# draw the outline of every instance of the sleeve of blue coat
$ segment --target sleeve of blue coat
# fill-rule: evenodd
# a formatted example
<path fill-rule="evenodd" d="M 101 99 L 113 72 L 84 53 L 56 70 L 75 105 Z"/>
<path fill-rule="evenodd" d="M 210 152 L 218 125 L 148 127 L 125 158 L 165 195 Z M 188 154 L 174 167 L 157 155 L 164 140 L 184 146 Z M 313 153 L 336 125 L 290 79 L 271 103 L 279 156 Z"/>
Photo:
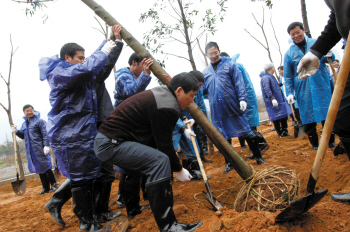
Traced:
<path fill-rule="evenodd" d="M 238 96 L 239 101 L 246 101 L 247 103 L 246 95 L 245 86 L 242 75 L 236 64 L 233 64 L 232 68 L 231 66 L 231 72 L 233 80 L 234 86 L 235 89 Z"/>
<path fill-rule="evenodd" d="M 262 77 L 261 81 L 261 85 L 264 91 L 264 92 L 267 96 L 269 100 L 272 100 L 270 99 L 275 97 L 273 91 L 272 93 L 271 84 L 269 78 Z"/>
<path fill-rule="evenodd" d="M 24 131 L 23 133 L 24 129 L 24 127 L 23 124 L 19 130 L 17 130 L 16 134 L 19 138 L 24 139 Z"/>
<path fill-rule="evenodd" d="M 50 146 L 49 141 L 47 136 L 46 123 L 44 120 L 40 120 L 39 124 L 37 125 L 39 125 L 42 136 L 44 146 Z"/>
<path fill-rule="evenodd" d="M 122 76 L 121 76 L 116 84 L 116 89 L 119 95 L 122 97 L 126 98 L 145 90 L 151 80 L 151 76 L 147 76 L 143 71 L 138 78 L 134 81 L 131 81 L 129 76 L 126 74 L 122 74 Z M 133 76 L 130 78 L 134 78 Z"/>
<path fill-rule="evenodd" d="M 287 54 L 288 52 L 285 54 L 283 70 L 284 72 L 285 83 L 286 95 L 287 97 L 292 94 L 293 96 L 294 94 L 294 80 L 293 82 L 294 76 L 294 71 L 292 63 L 291 63 L 289 55 Z"/>
<path fill-rule="evenodd" d="M 203 91 L 199 91 L 197 95 L 197 104 L 203 113 L 207 116 L 206 108 L 205 106 L 203 94 Z"/>
<path fill-rule="evenodd" d="M 95 51 L 91 56 L 87 58 L 83 64 L 79 63 L 74 65 L 66 64 L 67 66 L 63 68 L 59 69 L 60 73 L 57 73 L 54 77 L 55 85 L 59 88 L 67 89 L 71 88 L 75 88 L 79 85 L 87 82 L 91 80 L 92 76 L 98 74 L 101 70 L 107 61 L 108 57 L 104 52 L 100 51 Z M 93 75 L 85 75 L 89 73 Z"/>

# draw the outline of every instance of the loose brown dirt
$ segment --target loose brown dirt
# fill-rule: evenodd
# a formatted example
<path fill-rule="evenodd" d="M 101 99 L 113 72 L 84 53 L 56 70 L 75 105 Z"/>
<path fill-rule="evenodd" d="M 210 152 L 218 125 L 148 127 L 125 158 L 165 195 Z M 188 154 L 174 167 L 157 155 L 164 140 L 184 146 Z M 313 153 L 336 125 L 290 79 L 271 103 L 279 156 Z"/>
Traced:
<path fill-rule="evenodd" d="M 214 194 L 224 207 L 223 212 L 214 212 L 209 204 L 199 193 L 206 189 L 202 181 L 180 182 L 176 180 L 173 186 L 174 194 L 174 210 L 179 222 L 190 223 L 200 221 L 205 224 L 196 231 L 201 232 L 208 231 L 212 232 L 217 231 L 337 231 L 350 231 L 350 205 L 345 203 L 337 203 L 331 200 L 330 195 L 335 192 L 350 192 L 350 164 L 346 155 L 334 156 L 331 149 L 328 149 L 323 162 L 319 179 L 316 187 L 316 191 L 327 188 L 329 192 L 321 201 L 306 213 L 292 222 L 278 224 L 273 220 L 278 213 L 250 211 L 239 213 L 233 210 L 233 203 L 240 187 L 232 188 L 242 180 L 234 170 L 227 174 L 220 174 L 225 165 L 223 156 L 219 152 L 206 156 L 214 161 L 205 165 L 206 174 L 211 177 L 209 181 Z M 10 184 L 0 188 L 0 231 L 78 231 L 79 222 L 72 210 L 72 200 L 68 201 L 62 209 L 62 216 L 66 222 L 66 227 L 62 229 L 52 221 L 49 214 L 43 209 L 44 205 L 50 198 L 52 193 L 41 195 L 36 194 L 41 190 L 41 184 L 39 179 L 26 181 L 27 191 L 23 196 L 16 196 L 13 192 Z M 279 139 L 275 131 L 270 131 L 274 126 L 263 125 L 258 128 L 270 145 L 270 148 L 263 156 L 267 164 L 258 166 L 254 160 L 246 160 L 256 171 L 268 165 L 281 165 L 296 171 L 301 182 L 301 196 L 305 196 L 306 187 L 311 168 L 317 151 L 312 151 L 306 135 L 301 139 L 296 139 L 292 136 Z M 143 231 L 159 231 L 149 208 L 131 220 L 128 231 L 132 232 Z M 116 198 L 119 183 L 117 179 L 113 184 L 110 202 L 110 207 L 113 211 L 117 211 Z M 234 139 L 232 144 L 236 150 L 240 151 L 238 140 Z M 121 209 L 122 215 L 126 216 L 126 209 Z M 289 126 L 289 133 L 293 135 L 293 128 Z M 251 153 L 249 151 L 245 151 L 242 155 Z M 148 204 L 142 200 L 140 204 Z M 318 125 L 318 131 L 322 128 Z"/>

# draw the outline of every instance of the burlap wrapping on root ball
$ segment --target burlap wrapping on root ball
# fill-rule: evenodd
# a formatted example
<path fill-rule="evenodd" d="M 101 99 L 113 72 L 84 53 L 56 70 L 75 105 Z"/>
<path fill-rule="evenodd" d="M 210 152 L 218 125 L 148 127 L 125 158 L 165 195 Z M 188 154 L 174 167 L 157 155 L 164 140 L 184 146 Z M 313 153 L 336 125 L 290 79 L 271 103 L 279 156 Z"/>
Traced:
<path fill-rule="evenodd" d="M 261 211 L 269 211 L 274 212 L 277 210 L 282 210 L 288 206 L 291 200 L 299 199 L 300 183 L 295 171 L 289 170 L 288 168 L 276 165 L 272 165 L 256 172 L 250 181 L 244 184 L 237 195 L 234 205 L 234 209 L 239 212 L 252 210 Z"/>

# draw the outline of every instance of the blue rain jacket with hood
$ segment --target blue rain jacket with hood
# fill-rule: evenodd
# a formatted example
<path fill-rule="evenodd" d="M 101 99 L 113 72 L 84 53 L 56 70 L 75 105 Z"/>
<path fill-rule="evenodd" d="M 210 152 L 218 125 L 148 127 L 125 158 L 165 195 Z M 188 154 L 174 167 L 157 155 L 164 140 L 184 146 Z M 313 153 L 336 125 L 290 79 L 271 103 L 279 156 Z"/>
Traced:
<path fill-rule="evenodd" d="M 284 118 L 293 113 L 290 106 L 287 102 L 281 91 L 275 78 L 270 74 L 266 72 L 261 72 L 260 74 L 261 80 L 260 85 L 261 83 L 261 88 L 262 94 L 265 104 L 270 120 L 271 121 L 276 121 L 276 120 Z M 278 107 L 273 107 L 271 98 L 275 98 L 278 103 Z"/>
<path fill-rule="evenodd" d="M 132 72 L 128 69 L 130 68 L 125 67 L 120 69 L 115 72 L 115 86 L 114 97 L 115 101 L 114 108 L 115 108 L 123 101 L 131 96 L 132 96 L 140 92 L 144 91 L 150 82 L 151 80 L 151 76 L 147 76 L 144 71 L 140 74 L 138 78 L 136 80 Z"/>
<path fill-rule="evenodd" d="M 50 102 L 52 109 L 48 114 L 47 131 L 49 140 L 54 153 L 57 159 L 57 163 L 60 171 L 64 176 L 73 181 L 79 181 L 92 179 L 101 176 L 101 162 L 94 153 L 94 139 L 97 133 L 97 127 L 96 123 L 97 117 L 97 99 L 95 86 L 96 76 L 101 70 L 109 57 L 99 49 L 106 43 L 106 39 L 93 54 L 85 60 L 84 64 L 79 63 L 72 65 L 56 56 L 43 58 L 39 61 L 40 77 L 41 81 L 47 80 L 51 89 L 50 96 Z"/>
<path fill-rule="evenodd" d="M 202 72 L 205 78 L 204 82 L 202 86 L 203 94 L 208 94 L 211 117 L 212 122 L 223 135 L 227 139 L 234 137 L 237 137 L 245 135 L 251 132 L 247 118 L 244 112 L 240 110 L 240 101 L 246 101 L 246 94 L 244 82 L 241 73 L 238 68 L 238 66 L 234 63 L 230 57 L 220 57 L 221 61 L 218 65 L 215 72 L 212 64 L 208 65 Z"/>
<path fill-rule="evenodd" d="M 34 111 L 34 115 L 29 121 L 24 115 L 23 119 L 25 120 L 20 129 L 16 133 L 17 136 L 25 140 L 25 145 L 28 162 L 28 168 L 31 173 L 42 174 L 46 172 L 47 170 L 52 169 L 51 158 L 50 154 L 45 155 L 43 150 L 45 145 L 46 146 L 50 147 L 49 142 L 47 135 L 46 126 L 46 122 L 40 118 L 40 114 L 38 111 Z M 27 121 L 29 122 L 27 126 Z"/>
<path fill-rule="evenodd" d="M 287 97 L 291 94 L 295 95 L 298 105 L 301 119 L 303 124 L 307 124 L 315 122 L 318 123 L 326 119 L 327 113 L 331 98 L 331 89 L 329 77 L 329 73 L 325 64 L 327 59 L 323 56 L 320 61 L 320 65 L 316 74 L 303 80 L 298 79 L 297 67 L 304 54 L 299 47 L 292 42 L 290 47 L 285 54 L 284 59 L 284 72 L 286 92 Z M 305 54 L 309 51 L 311 46 L 315 43 L 316 39 L 309 38 L 305 35 L 306 44 L 305 47 Z"/>
<path fill-rule="evenodd" d="M 245 87 L 247 99 L 247 108 L 245 112 L 246 115 L 249 123 L 250 128 L 251 127 L 255 127 L 260 126 L 259 118 L 258 105 L 257 99 L 253 84 L 252 83 L 250 77 L 248 73 L 242 64 L 236 62 L 240 55 L 241 54 L 237 54 L 231 57 L 234 63 L 235 61 L 238 67 L 241 72 Z"/>

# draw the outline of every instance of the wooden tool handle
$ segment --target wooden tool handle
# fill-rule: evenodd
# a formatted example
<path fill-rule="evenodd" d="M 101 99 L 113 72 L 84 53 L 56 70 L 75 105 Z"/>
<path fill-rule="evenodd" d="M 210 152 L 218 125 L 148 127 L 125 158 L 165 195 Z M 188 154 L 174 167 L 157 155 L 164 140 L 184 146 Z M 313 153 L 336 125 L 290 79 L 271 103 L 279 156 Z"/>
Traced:
<path fill-rule="evenodd" d="M 334 67 L 332 62 L 330 58 L 328 57 L 327 56 L 327 60 L 331 68 L 333 75 L 334 84 L 336 84 L 337 78 L 337 74 Z"/>

